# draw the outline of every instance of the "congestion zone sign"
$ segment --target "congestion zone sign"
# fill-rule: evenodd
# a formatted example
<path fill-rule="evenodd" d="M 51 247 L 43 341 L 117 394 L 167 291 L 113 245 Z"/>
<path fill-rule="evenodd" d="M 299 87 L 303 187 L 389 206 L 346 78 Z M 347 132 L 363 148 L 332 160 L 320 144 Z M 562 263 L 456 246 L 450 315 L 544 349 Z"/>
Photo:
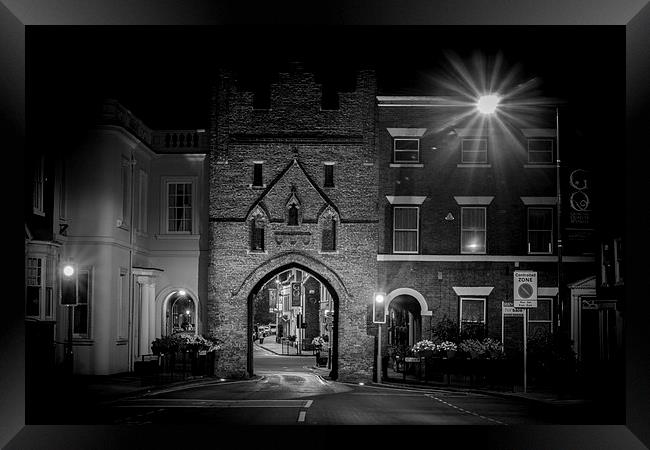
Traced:
<path fill-rule="evenodd" d="M 533 308 L 537 307 L 537 272 L 531 271 L 514 271 L 514 307 L 519 308 Z"/>

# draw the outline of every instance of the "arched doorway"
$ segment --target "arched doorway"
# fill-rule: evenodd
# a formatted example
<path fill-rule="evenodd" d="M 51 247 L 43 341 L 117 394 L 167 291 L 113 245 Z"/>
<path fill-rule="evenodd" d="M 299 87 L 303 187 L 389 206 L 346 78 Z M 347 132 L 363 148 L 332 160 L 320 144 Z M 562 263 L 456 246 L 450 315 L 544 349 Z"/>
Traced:
<path fill-rule="evenodd" d="M 313 339 L 320 336 L 324 342 L 322 356 L 328 358 L 323 362 L 329 370 L 329 378 L 337 379 L 339 366 L 338 353 L 338 331 L 339 297 L 336 291 L 328 281 L 313 270 L 301 264 L 291 263 L 270 271 L 251 289 L 248 299 L 248 315 L 249 335 L 247 369 L 249 376 L 253 376 L 255 371 L 254 348 L 255 338 L 259 344 L 260 328 L 275 323 L 275 334 L 262 334 L 262 339 L 268 343 L 267 339 L 272 340 L 274 351 L 284 356 L 296 356 L 313 355 Z M 308 361 L 313 364 L 313 360 Z"/>
<path fill-rule="evenodd" d="M 169 295 L 164 305 L 164 312 L 163 316 L 164 320 L 163 335 L 184 334 L 198 334 L 198 306 L 196 300 L 184 290 L 180 289 Z"/>
<path fill-rule="evenodd" d="M 422 310 L 420 304 L 417 299 L 409 295 L 399 295 L 394 297 L 388 306 L 387 328 L 388 332 L 388 346 L 411 347 L 422 338 Z"/>

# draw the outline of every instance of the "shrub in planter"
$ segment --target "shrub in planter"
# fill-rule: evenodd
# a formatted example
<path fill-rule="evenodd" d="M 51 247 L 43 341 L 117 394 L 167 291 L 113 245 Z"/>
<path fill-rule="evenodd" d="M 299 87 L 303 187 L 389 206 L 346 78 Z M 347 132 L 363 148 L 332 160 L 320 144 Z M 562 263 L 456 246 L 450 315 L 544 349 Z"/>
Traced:
<path fill-rule="evenodd" d="M 411 353 L 420 356 L 431 356 L 439 350 L 438 344 L 437 344 L 432 341 L 426 339 L 417 342 L 411 349 Z"/>
<path fill-rule="evenodd" d="M 446 316 L 445 316 L 437 322 L 434 326 L 432 332 L 434 337 L 434 341 L 438 341 L 442 342 L 446 341 L 457 342 L 459 337 L 458 324 Z"/>
<path fill-rule="evenodd" d="M 458 348 L 457 347 L 456 343 L 449 341 L 445 341 L 438 344 L 438 350 L 443 353 L 446 354 L 447 358 L 451 358 L 455 357 Z"/>
<path fill-rule="evenodd" d="M 470 356 L 473 360 L 477 358 L 485 352 L 485 348 L 484 344 L 480 341 L 476 339 L 465 339 L 459 344 L 458 348 L 464 353 Z"/>
<path fill-rule="evenodd" d="M 503 351 L 503 345 L 500 341 L 489 338 L 485 338 L 482 342 L 484 349 L 485 349 L 483 354 L 486 358 L 491 359 L 502 359 L 505 357 Z"/>

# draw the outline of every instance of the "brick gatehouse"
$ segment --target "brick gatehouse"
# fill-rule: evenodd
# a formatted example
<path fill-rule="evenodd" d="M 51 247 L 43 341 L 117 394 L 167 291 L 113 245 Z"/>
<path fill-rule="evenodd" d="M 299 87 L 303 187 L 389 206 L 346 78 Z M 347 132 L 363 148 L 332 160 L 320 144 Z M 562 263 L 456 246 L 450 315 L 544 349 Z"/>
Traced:
<path fill-rule="evenodd" d="M 298 268 L 321 280 L 335 300 L 332 377 L 344 381 L 370 381 L 373 375 L 374 338 L 370 333 L 369 320 L 377 273 L 377 171 L 374 142 L 376 83 L 373 70 L 358 70 L 353 89 L 335 93 L 299 64 L 292 63 L 265 86 L 257 89 L 245 85 L 235 70 L 221 69 L 212 101 L 209 160 L 209 207 L 208 330 L 224 343 L 216 375 L 230 377 L 247 377 L 253 374 L 251 332 L 253 295 L 270 279 L 284 270 Z"/>

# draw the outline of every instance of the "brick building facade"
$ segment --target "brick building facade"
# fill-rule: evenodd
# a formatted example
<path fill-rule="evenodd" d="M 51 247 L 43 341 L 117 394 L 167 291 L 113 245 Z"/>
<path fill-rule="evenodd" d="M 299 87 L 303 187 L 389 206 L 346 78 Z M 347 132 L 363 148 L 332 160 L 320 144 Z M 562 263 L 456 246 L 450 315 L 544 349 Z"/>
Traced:
<path fill-rule="evenodd" d="M 208 328 L 224 343 L 217 370 L 223 376 L 245 376 L 253 373 L 251 330 L 251 298 L 270 278 L 292 267 L 299 268 L 322 281 L 335 299 L 332 375 L 341 380 L 368 380 L 372 377 L 373 337 L 368 334 L 366 319 L 376 282 L 377 212 L 376 208 L 377 176 L 374 148 L 374 120 L 376 88 L 373 72 L 362 70 L 357 73 L 355 91 L 337 93 L 337 101 L 332 105 L 323 100 L 324 86 L 298 64 L 291 64 L 266 91 L 268 98 L 261 103 L 257 93 L 241 85 L 234 70 L 221 71 L 214 93 L 209 152 L 210 178 L 210 253 L 208 300 Z"/>
<path fill-rule="evenodd" d="M 411 297 L 420 305 L 409 325 L 418 331 L 409 335 L 409 343 L 432 336 L 432 330 L 441 319 L 447 318 L 463 327 L 477 324 L 484 329 L 485 336 L 504 341 L 506 348 L 520 348 L 523 331 L 521 319 L 503 318 L 503 304 L 513 303 L 513 272 L 517 270 L 537 271 L 539 307 L 530 312 L 529 334 L 542 327 L 553 333 L 563 319 L 568 320 L 567 305 L 558 304 L 556 144 L 554 115 L 542 109 L 523 126 L 486 118 L 473 111 L 475 105 L 454 98 L 436 97 L 378 96 L 377 145 L 379 192 L 378 291 L 387 293 L 389 315 L 399 304 L 390 302 Z M 594 257 L 588 245 L 575 246 L 563 257 L 562 284 L 578 282 L 594 274 Z M 394 323 L 389 320 L 382 343 L 395 344 Z"/>

